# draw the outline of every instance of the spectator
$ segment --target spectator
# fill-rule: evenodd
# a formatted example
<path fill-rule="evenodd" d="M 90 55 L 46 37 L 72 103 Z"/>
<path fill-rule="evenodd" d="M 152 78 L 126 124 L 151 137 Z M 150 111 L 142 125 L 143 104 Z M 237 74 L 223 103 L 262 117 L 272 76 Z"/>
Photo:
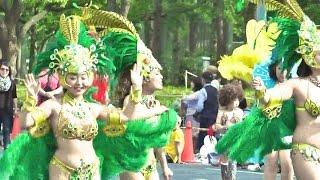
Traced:
<path fill-rule="evenodd" d="M 191 82 L 191 88 L 193 92 L 193 93 L 189 95 L 184 97 L 183 100 L 189 101 L 194 100 L 196 100 L 197 102 L 199 95 L 200 91 L 203 87 L 203 81 L 201 77 L 194 77 Z"/>
<path fill-rule="evenodd" d="M 220 83 L 221 79 L 219 77 L 219 72 L 217 67 L 212 65 L 209 65 L 206 70 L 207 71 L 213 74 L 213 80 L 211 81 L 211 85 L 215 87 L 218 91 L 220 88 Z"/>
<path fill-rule="evenodd" d="M 213 85 L 212 87 L 211 81 L 213 80 L 213 76 L 212 73 L 205 71 L 202 75 L 205 84 L 204 86 L 200 91 L 198 95 L 198 100 L 196 108 L 196 112 L 198 113 L 197 119 L 200 123 L 200 128 L 208 128 L 215 124 L 216 119 L 218 111 L 219 104 L 218 103 L 217 90 Z M 197 145 L 197 150 L 199 150 L 204 143 L 204 137 L 206 136 L 207 132 L 203 131 L 199 132 L 199 133 Z"/>
<path fill-rule="evenodd" d="M 178 118 L 176 124 L 176 126 L 172 133 L 170 137 L 169 144 L 165 147 L 165 151 L 167 155 L 167 159 L 169 163 L 182 163 L 181 159 L 181 155 L 184 147 L 184 135 L 180 127 L 181 123 L 181 118 Z"/>
<path fill-rule="evenodd" d="M 63 88 L 63 87 L 59 85 L 59 79 L 58 74 L 49 74 L 49 70 L 48 69 L 44 69 L 40 72 L 39 77 L 39 79 L 40 87 L 38 95 L 38 100 L 37 104 L 39 105 L 43 102 L 49 99 L 54 99 L 56 95 L 62 94 Z"/>
<path fill-rule="evenodd" d="M 196 113 L 196 107 L 198 102 L 198 98 L 201 88 L 202 90 L 203 85 L 203 81 L 201 77 L 194 77 L 191 82 L 191 86 L 193 93 L 183 98 L 183 103 L 185 104 L 186 108 L 186 120 L 188 121 L 190 120 L 192 124 L 192 127 L 200 127 L 200 123 L 195 119 L 197 118 L 192 116 Z M 192 129 L 194 151 L 196 152 L 200 149 L 197 149 L 197 142 L 199 131 L 200 130 L 193 128 L 195 129 Z"/>
<path fill-rule="evenodd" d="M 17 114 L 17 101 L 16 86 L 15 82 L 11 78 L 11 70 L 7 61 L 1 60 L 0 63 L 0 123 L 2 124 L 3 136 L 3 142 L 4 148 L 5 150 L 10 142 L 10 134 L 12 130 L 13 122 L 13 116 Z"/>
<path fill-rule="evenodd" d="M 203 82 L 201 77 L 193 77 L 192 81 L 191 82 L 191 87 L 193 92 L 196 92 L 200 90 L 203 86 Z"/>
<path fill-rule="evenodd" d="M 219 92 L 219 100 L 221 108 L 219 110 L 216 124 L 212 126 L 212 128 L 216 133 L 217 131 L 216 138 L 219 140 L 225 134 L 228 129 L 228 128 L 241 121 L 243 117 L 243 112 L 239 107 L 239 96 L 241 99 L 243 91 L 239 87 L 239 86 L 232 84 L 227 84 L 222 87 Z M 222 180 L 234 180 L 236 175 L 236 162 L 229 160 L 228 159 L 225 155 L 221 155 L 221 174 Z"/>

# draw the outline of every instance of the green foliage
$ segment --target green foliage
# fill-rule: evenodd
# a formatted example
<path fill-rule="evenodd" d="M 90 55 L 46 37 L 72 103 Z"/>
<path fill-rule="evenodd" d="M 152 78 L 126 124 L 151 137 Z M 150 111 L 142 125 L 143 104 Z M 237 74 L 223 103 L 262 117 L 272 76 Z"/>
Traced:
<path fill-rule="evenodd" d="M 18 107 L 21 107 L 23 103 L 25 100 L 27 91 L 25 86 L 24 85 L 20 80 L 18 84 L 17 82 L 17 93 Z"/>
<path fill-rule="evenodd" d="M 145 19 L 150 18 L 149 16 L 153 13 L 152 5 L 154 4 L 150 3 L 150 0 L 132 0 L 131 6 L 130 9 L 128 16 L 128 17 L 131 21 L 135 23 L 139 23 Z"/>
<path fill-rule="evenodd" d="M 245 28 L 246 23 L 244 21 L 243 15 L 241 15 L 241 12 L 237 12 L 236 6 L 237 0 L 225 0 L 225 9 L 224 14 L 228 21 L 229 23 L 230 21 L 233 26 L 233 33 L 237 36 L 243 36 Z"/>
<path fill-rule="evenodd" d="M 305 14 L 307 14 L 311 19 L 313 21 L 318 25 L 320 24 L 320 19 L 319 15 L 320 11 L 320 6 L 319 1 L 309 0 L 300 0 L 299 3 L 303 10 L 304 10 Z"/>
<path fill-rule="evenodd" d="M 160 101 L 161 104 L 166 106 L 168 107 L 172 107 L 177 105 L 175 104 L 180 104 L 180 99 L 181 99 L 183 95 L 189 94 L 192 91 L 189 89 L 185 89 L 184 87 L 166 86 L 163 89 L 156 92 L 156 99 Z"/>

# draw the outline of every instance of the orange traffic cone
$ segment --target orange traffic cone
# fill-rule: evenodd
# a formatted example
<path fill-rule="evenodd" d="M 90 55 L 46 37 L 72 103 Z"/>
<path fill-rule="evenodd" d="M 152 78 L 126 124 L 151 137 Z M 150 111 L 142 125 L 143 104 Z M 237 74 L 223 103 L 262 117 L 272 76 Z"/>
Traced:
<path fill-rule="evenodd" d="M 185 143 L 183 151 L 181 156 L 181 160 L 184 162 L 194 162 L 194 154 L 193 147 L 192 132 L 192 128 L 191 121 L 187 121 L 185 132 Z"/>
<path fill-rule="evenodd" d="M 14 139 L 20 132 L 21 131 L 20 124 L 18 116 L 15 116 L 13 120 L 13 126 L 11 135 L 11 139 Z"/>

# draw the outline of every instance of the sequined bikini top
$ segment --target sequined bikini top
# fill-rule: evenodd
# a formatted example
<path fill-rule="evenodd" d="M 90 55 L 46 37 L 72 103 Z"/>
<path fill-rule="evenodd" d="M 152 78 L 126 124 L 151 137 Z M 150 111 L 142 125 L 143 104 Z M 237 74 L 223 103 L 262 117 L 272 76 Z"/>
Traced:
<path fill-rule="evenodd" d="M 303 107 L 296 107 L 296 110 L 301 111 L 307 111 L 311 116 L 316 117 L 320 115 L 320 106 L 319 106 L 314 102 L 310 99 L 309 94 L 309 81 L 308 83 L 307 98 L 305 102 Z"/>
<path fill-rule="evenodd" d="M 90 109 L 85 101 L 77 101 L 79 102 L 74 101 L 70 95 L 66 94 L 63 98 L 63 103 L 59 116 L 57 126 L 57 134 L 61 137 L 65 138 L 66 139 L 76 139 L 89 141 L 93 139 L 98 133 L 98 126 L 96 121 L 92 116 L 90 110 Z M 64 104 L 69 104 L 72 106 L 67 106 Z"/>
<path fill-rule="evenodd" d="M 311 116 L 315 117 L 319 116 L 320 112 L 320 106 L 318 106 L 315 102 L 314 103 L 311 99 L 307 98 L 304 104 L 304 108 Z"/>

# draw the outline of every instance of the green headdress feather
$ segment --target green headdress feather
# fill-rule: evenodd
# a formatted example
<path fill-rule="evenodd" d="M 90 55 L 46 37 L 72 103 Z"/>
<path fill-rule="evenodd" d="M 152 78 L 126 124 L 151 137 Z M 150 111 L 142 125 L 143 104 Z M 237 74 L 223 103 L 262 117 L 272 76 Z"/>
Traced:
<path fill-rule="evenodd" d="M 114 59 L 113 63 L 116 68 L 116 70 L 111 74 L 109 74 L 109 78 L 110 82 L 109 83 L 110 87 L 109 89 L 111 97 L 113 93 L 118 82 L 120 74 L 126 69 L 127 69 L 137 62 L 137 41 L 138 41 L 136 37 L 129 33 L 121 32 L 110 32 L 106 34 L 102 40 L 106 47 L 111 48 L 115 53 Z"/>
<path fill-rule="evenodd" d="M 101 38 L 103 43 L 115 53 L 113 57 L 113 64 L 116 69 L 112 74 L 109 74 L 110 78 L 110 92 L 111 96 L 117 84 L 119 77 L 121 73 L 132 65 L 137 62 L 142 64 L 142 72 L 144 77 L 148 78 L 151 70 L 157 68 L 162 69 L 160 65 L 157 61 L 152 55 L 151 51 L 147 48 L 140 38 L 133 24 L 128 20 L 124 17 L 120 15 L 113 12 L 109 12 L 96 9 L 92 9 L 88 7 L 84 7 L 82 15 L 83 17 L 83 21 L 87 26 L 92 28 L 95 33 L 97 37 Z M 97 33 L 96 29 L 100 30 Z M 149 60 L 145 61 L 146 57 Z"/>
<path fill-rule="evenodd" d="M 33 69 L 33 74 L 39 74 L 43 68 L 49 68 L 51 74 L 58 69 L 56 68 L 61 68 L 61 62 L 58 61 L 65 58 L 65 54 L 61 53 L 65 49 L 71 46 L 78 47 L 82 47 L 89 50 L 93 56 L 91 57 L 94 61 L 94 68 L 91 70 L 97 70 L 97 73 L 103 75 L 108 74 L 112 74 L 115 69 L 112 59 L 113 55 L 112 49 L 106 48 L 101 42 L 97 41 L 92 37 L 90 36 L 86 27 L 80 20 L 81 18 L 77 16 L 71 16 L 66 18 L 63 14 L 60 20 L 60 28 L 56 34 L 53 42 L 49 44 L 45 51 L 39 54 L 35 65 Z M 75 20 L 69 20 L 73 18 Z M 57 56 L 62 56 L 58 58 Z M 56 58 L 52 57 L 56 56 Z"/>
<path fill-rule="evenodd" d="M 278 27 L 281 32 L 276 41 L 276 44 L 274 49 L 273 50 L 272 55 L 272 59 L 279 61 L 278 63 L 282 64 L 282 68 L 287 70 L 290 71 L 291 69 L 297 61 L 301 59 L 301 54 L 297 53 L 295 50 L 298 48 L 299 44 L 299 40 L 298 31 L 300 28 L 300 24 L 301 23 L 296 20 L 289 19 L 285 18 L 275 18 L 270 21 L 278 23 Z"/>

